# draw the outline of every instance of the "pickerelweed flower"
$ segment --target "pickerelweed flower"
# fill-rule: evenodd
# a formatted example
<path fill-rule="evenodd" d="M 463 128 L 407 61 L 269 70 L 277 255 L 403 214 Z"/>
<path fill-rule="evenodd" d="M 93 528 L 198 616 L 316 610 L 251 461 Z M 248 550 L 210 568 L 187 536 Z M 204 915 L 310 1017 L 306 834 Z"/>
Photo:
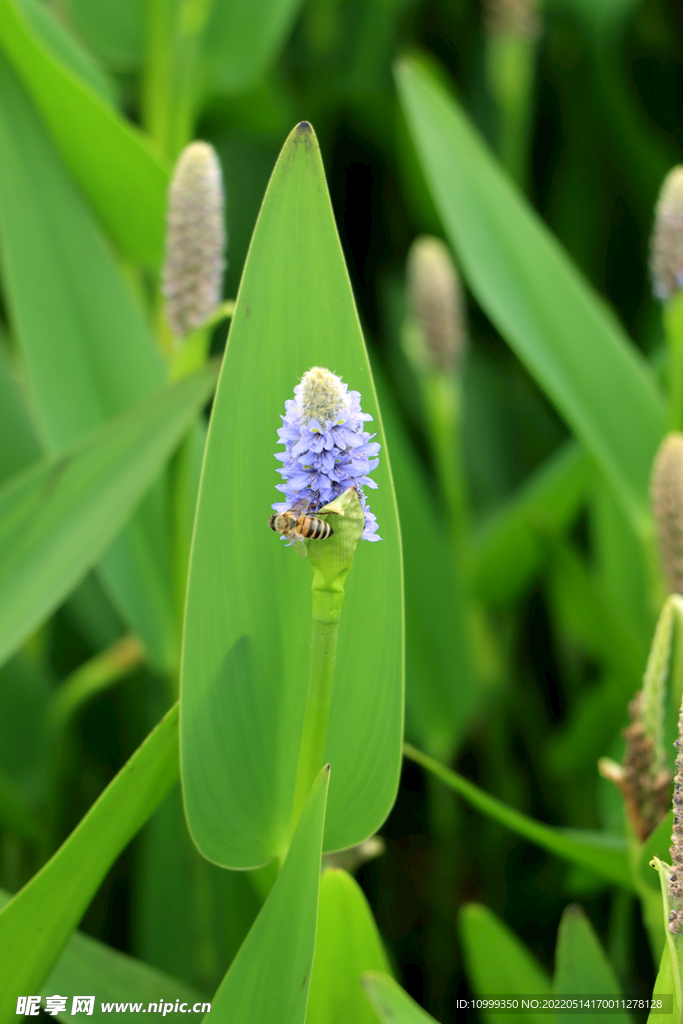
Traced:
<path fill-rule="evenodd" d="M 371 541 L 381 540 L 375 515 L 371 512 L 363 491 L 364 485 L 375 489 L 378 485 L 367 475 L 377 467 L 380 444 L 372 440 L 376 435 L 363 430 L 365 422 L 373 420 L 371 415 L 362 412 L 359 391 L 348 391 L 348 385 L 328 369 L 314 366 L 305 373 L 294 391 L 295 399 L 285 401 L 286 412 L 278 435 L 286 450 L 275 455 L 284 465 L 279 471 L 285 481 L 276 487 L 286 495 L 286 501 L 272 504 L 272 508 L 279 512 L 287 511 L 299 499 L 306 498 L 309 502 L 309 512 L 314 513 L 352 486 L 357 487 L 365 521 L 362 538 Z"/>

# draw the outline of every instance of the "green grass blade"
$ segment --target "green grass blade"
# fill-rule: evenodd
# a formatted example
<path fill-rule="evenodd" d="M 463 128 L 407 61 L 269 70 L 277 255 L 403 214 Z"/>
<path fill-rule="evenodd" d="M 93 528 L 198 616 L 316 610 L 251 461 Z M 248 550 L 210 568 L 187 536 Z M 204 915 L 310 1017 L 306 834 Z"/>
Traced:
<path fill-rule="evenodd" d="M 603 877 L 628 889 L 634 889 L 624 842 L 618 838 L 604 833 L 570 829 L 560 829 L 540 823 L 491 796 L 469 781 L 428 756 L 406 744 L 404 748 L 407 757 L 423 766 L 480 811 L 526 839 L 553 854 L 572 863 L 588 868 Z"/>
<path fill-rule="evenodd" d="M 464 905 L 459 914 L 459 928 L 470 985 L 474 994 L 480 996 L 494 995 L 511 996 L 527 994 L 550 995 L 552 991 L 551 980 L 532 954 L 516 935 L 489 909 L 479 904 Z M 545 1015 L 526 1012 L 515 1013 L 515 1020 L 522 1024 L 544 1024 Z M 486 1013 L 490 1024 L 507 1024 L 510 1015 L 505 1013 Z"/>
<path fill-rule="evenodd" d="M 117 113 L 67 66 L 56 58 L 32 30 L 16 0 L 0 0 L 0 43 L 40 109 L 66 162 L 115 242 L 129 258 L 156 267 L 162 256 L 165 225 L 164 219 L 168 173 L 161 160 L 142 134 Z"/>
<path fill-rule="evenodd" d="M 0 660 L 5 660 L 41 622 L 54 610 L 101 555 L 119 531 L 210 394 L 215 381 L 216 371 L 213 365 L 150 398 L 99 429 L 92 436 L 50 460 L 37 464 L 6 484 L 0 492 Z"/>
<path fill-rule="evenodd" d="M 391 971 L 373 916 L 362 891 L 352 876 L 340 869 L 330 868 L 323 873 L 320 885 L 318 926 L 306 1024 L 346 1024 L 352 1020 L 355 1024 L 375 1024 L 375 1018 L 369 1006 L 361 985 L 361 975 L 363 971 L 376 970 L 390 975 Z"/>
<path fill-rule="evenodd" d="M 302 4 L 302 0 L 214 0 L 205 35 L 203 60 L 209 82 L 216 92 L 225 93 L 243 92 L 254 87 L 275 58 L 285 39 Z"/>
<path fill-rule="evenodd" d="M 321 771 L 310 791 L 281 872 L 260 913 L 213 999 L 210 1020 L 222 1024 L 271 1024 L 275 1021 L 285 1021 L 289 1024 L 304 1024 L 315 942 L 322 842 L 329 775 L 329 764 Z"/>
<path fill-rule="evenodd" d="M 325 837 L 326 851 L 354 845 L 375 832 L 393 804 L 398 780 L 402 718 L 402 582 L 398 525 L 388 459 L 367 359 L 331 209 L 317 142 L 307 123 L 291 133 L 274 172 L 255 231 L 240 290 L 209 431 L 193 545 L 186 614 L 182 679 L 182 773 L 188 821 L 194 840 L 206 857 L 228 867 L 247 868 L 263 863 L 286 849 L 306 693 L 311 632 L 311 572 L 308 564 L 283 546 L 268 527 L 271 503 L 277 499 L 276 430 L 293 387 L 311 365 L 329 366 L 361 394 L 383 447 L 372 499 L 384 541 L 360 544 L 346 587 L 325 759 L 333 764 Z"/>
<path fill-rule="evenodd" d="M 73 932 L 63 952 L 42 988 L 42 995 L 87 992 L 96 996 L 92 1020 L 111 1020 L 111 1013 L 102 1013 L 101 1002 L 143 1002 L 146 1009 L 149 1002 L 157 1003 L 162 995 L 165 1001 L 186 1000 L 192 1007 L 197 1002 L 206 1001 L 206 996 L 177 979 L 80 932 Z M 126 1014 L 126 1020 L 145 1021 L 141 1014 L 129 1010 Z M 0 889 L 0 909 L 11 899 L 11 894 Z M 70 1001 L 67 1012 L 56 1017 L 60 1020 L 70 1020 Z"/>
<path fill-rule="evenodd" d="M 401 62 L 397 74 L 399 90 L 412 135 L 445 229 L 457 253 L 459 262 L 478 301 L 556 406 L 609 481 L 640 532 L 647 522 L 647 488 L 653 457 L 664 426 L 662 407 L 650 372 L 613 317 L 588 286 L 554 238 L 496 164 L 458 105 L 417 61 Z"/>
<path fill-rule="evenodd" d="M 672 906 L 669 896 L 669 878 L 672 867 L 655 856 L 653 860 L 653 865 L 658 872 L 662 897 L 661 906 L 662 912 L 661 927 L 665 937 L 666 946 L 663 957 L 668 950 L 670 976 L 673 982 L 672 988 L 669 992 L 673 991 L 673 1008 L 675 1021 L 683 1020 L 683 935 L 672 933 L 669 928 L 669 922 Z"/>
<path fill-rule="evenodd" d="M 380 972 L 374 971 L 369 971 L 363 974 L 363 984 L 370 1002 L 376 1014 L 377 1019 L 384 1024 L 436 1024 L 435 1020 L 417 1005 L 407 993 L 390 977 Z"/>
<path fill-rule="evenodd" d="M 40 989 L 114 860 L 149 817 L 178 777 L 178 708 L 176 704 L 116 776 L 77 827 L 45 866 L 0 912 L 0 1024 L 7 1024 L 15 1019 L 17 997 Z"/>
<path fill-rule="evenodd" d="M 582 908 L 574 904 L 567 907 L 563 914 L 560 924 L 555 956 L 555 971 L 553 981 L 553 990 L 556 995 L 567 996 L 603 995 L 609 997 L 619 997 L 623 995 L 613 969 Z M 588 1024 L 599 1024 L 604 1018 L 604 1012 L 583 1012 L 580 1018 Z M 633 1019 L 629 1012 L 610 1014 L 620 1024 L 630 1024 Z"/>

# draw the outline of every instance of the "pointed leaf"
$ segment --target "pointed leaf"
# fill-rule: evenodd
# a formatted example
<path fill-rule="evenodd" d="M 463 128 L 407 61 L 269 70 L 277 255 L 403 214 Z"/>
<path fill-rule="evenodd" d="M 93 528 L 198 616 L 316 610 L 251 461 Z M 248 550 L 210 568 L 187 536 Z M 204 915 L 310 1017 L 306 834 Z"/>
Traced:
<path fill-rule="evenodd" d="M 550 995 L 552 991 L 551 980 L 532 954 L 513 932 L 489 909 L 479 904 L 468 904 L 462 908 L 459 918 L 460 933 L 464 951 L 468 979 L 474 995 Z M 525 1011 L 515 1014 L 515 1020 L 522 1024 L 543 1024 L 544 1016 Z M 506 1024 L 510 1017 L 506 1014 L 486 1013 L 490 1024 Z"/>
<path fill-rule="evenodd" d="M 114 240 L 128 257 L 154 267 L 159 263 L 163 249 L 168 171 L 141 132 L 128 123 L 86 83 L 52 53 L 34 33 L 16 0 L 0 0 L 0 43 L 40 109 L 66 162 Z"/>
<path fill-rule="evenodd" d="M 357 1024 L 375 1024 L 375 1018 L 369 1006 L 361 985 L 361 975 L 364 971 L 375 970 L 390 974 L 390 969 L 375 922 L 362 890 L 352 876 L 340 869 L 330 868 L 323 873 L 320 886 L 319 918 L 306 1024 L 347 1024 L 350 1020 Z"/>
<path fill-rule="evenodd" d="M 286 401 L 304 372 L 315 365 L 332 367 L 352 389 L 358 389 L 383 446 L 372 499 L 383 541 L 359 544 L 346 585 L 325 759 L 333 764 L 325 837 L 326 851 L 354 845 L 375 832 L 393 804 L 398 780 L 402 718 L 402 581 L 397 517 L 387 455 L 367 358 L 330 205 L 317 140 L 305 122 L 291 133 L 272 176 L 249 252 L 209 430 L 194 537 L 186 611 L 182 680 L 182 772 L 188 824 L 203 855 L 225 866 L 244 868 L 259 865 L 286 849 L 307 686 L 311 632 L 311 568 L 267 529 L 271 503 L 277 500 L 277 431 Z"/>
<path fill-rule="evenodd" d="M 176 704 L 116 776 L 77 827 L 48 862 L 0 912 L 0 1024 L 7 1024 L 15 1019 L 17 997 L 39 990 L 46 979 L 114 860 L 149 817 L 178 777 L 178 708 Z"/>
<path fill-rule="evenodd" d="M 271 1024 L 275 1021 L 285 1021 L 289 1024 L 304 1024 L 315 942 L 322 839 L 329 775 L 329 764 L 321 771 L 310 791 L 281 872 L 261 911 L 213 999 L 210 1020 L 219 1024 Z"/>
<path fill-rule="evenodd" d="M 608 479 L 640 533 L 646 528 L 648 484 L 652 461 L 664 427 L 662 406 L 649 369 L 614 317 L 592 291 L 558 243 L 496 163 L 456 102 L 417 61 L 401 62 L 397 72 L 399 90 L 416 149 L 446 231 L 477 300 L 552 401 Z"/>
<path fill-rule="evenodd" d="M 577 905 L 568 905 L 562 917 L 559 930 L 555 958 L 555 970 L 553 982 L 554 994 L 562 996 L 585 996 L 590 995 L 623 996 L 613 969 L 582 909 Z M 583 1012 L 580 1018 L 590 1024 L 599 1024 L 604 1018 L 604 1013 Z M 631 1015 L 625 1012 L 610 1014 L 620 1024 L 628 1024 L 633 1021 Z"/>
<path fill-rule="evenodd" d="M 62 454 L 37 464 L 7 483 L 0 494 L 0 662 L 8 657 L 39 624 L 59 605 L 111 542 L 154 479 L 211 392 L 217 371 L 212 365 L 132 408 Z"/>
<path fill-rule="evenodd" d="M 415 1001 L 390 977 L 377 971 L 368 971 L 363 976 L 363 983 L 369 1000 L 376 1014 L 378 1020 L 384 1024 L 436 1024 L 435 1019 L 421 1009 Z"/>

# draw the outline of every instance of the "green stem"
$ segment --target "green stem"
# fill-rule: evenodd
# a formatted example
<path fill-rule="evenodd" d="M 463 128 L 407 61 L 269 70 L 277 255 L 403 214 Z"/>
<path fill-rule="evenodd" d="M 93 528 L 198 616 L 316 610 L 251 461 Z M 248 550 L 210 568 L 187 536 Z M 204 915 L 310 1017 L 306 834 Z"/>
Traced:
<path fill-rule="evenodd" d="M 497 124 L 498 150 L 503 164 L 520 187 L 525 189 L 528 172 L 528 144 L 535 65 L 536 44 L 534 40 L 510 34 L 491 35 L 487 41 L 485 63 L 489 90 L 497 109 Z"/>
<path fill-rule="evenodd" d="M 339 620 L 328 622 L 313 618 L 311 654 L 307 697 L 296 780 L 292 822 L 292 835 L 298 821 L 309 791 L 323 765 L 335 671 Z"/>
<path fill-rule="evenodd" d="M 665 307 L 663 317 L 669 355 L 668 380 L 668 430 L 673 431 L 680 431 L 683 427 L 683 292 L 678 292 Z"/>
<path fill-rule="evenodd" d="M 142 89 L 142 118 L 144 127 L 164 152 L 168 152 L 169 129 L 171 118 L 171 105 L 173 70 L 173 36 L 174 18 L 173 5 L 167 0 L 147 0 L 147 48 L 144 79 Z"/>

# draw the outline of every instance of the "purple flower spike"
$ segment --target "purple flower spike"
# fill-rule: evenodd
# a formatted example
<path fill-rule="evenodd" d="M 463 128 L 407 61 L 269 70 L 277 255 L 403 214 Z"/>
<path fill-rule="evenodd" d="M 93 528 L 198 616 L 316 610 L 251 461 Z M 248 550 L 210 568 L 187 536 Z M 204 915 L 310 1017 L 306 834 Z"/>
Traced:
<path fill-rule="evenodd" d="M 279 512 L 289 509 L 301 498 L 309 499 L 309 512 L 316 512 L 351 486 L 356 486 L 365 518 L 363 540 L 380 541 L 376 519 L 366 502 L 363 485 L 376 489 L 377 484 L 367 475 L 378 467 L 380 444 L 372 440 L 376 435 L 364 431 L 364 424 L 373 418 L 360 410 L 360 392 L 348 391 L 348 385 L 326 368 L 314 367 L 305 373 L 301 381 L 294 389 L 295 399 L 285 401 L 286 414 L 282 417 L 283 425 L 277 433 L 286 450 L 275 455 L 284 465 L 279 471 L 285 481 L 276 487 L 286 495 L 286 501 L 272 504 L 272 508 Z"/>

